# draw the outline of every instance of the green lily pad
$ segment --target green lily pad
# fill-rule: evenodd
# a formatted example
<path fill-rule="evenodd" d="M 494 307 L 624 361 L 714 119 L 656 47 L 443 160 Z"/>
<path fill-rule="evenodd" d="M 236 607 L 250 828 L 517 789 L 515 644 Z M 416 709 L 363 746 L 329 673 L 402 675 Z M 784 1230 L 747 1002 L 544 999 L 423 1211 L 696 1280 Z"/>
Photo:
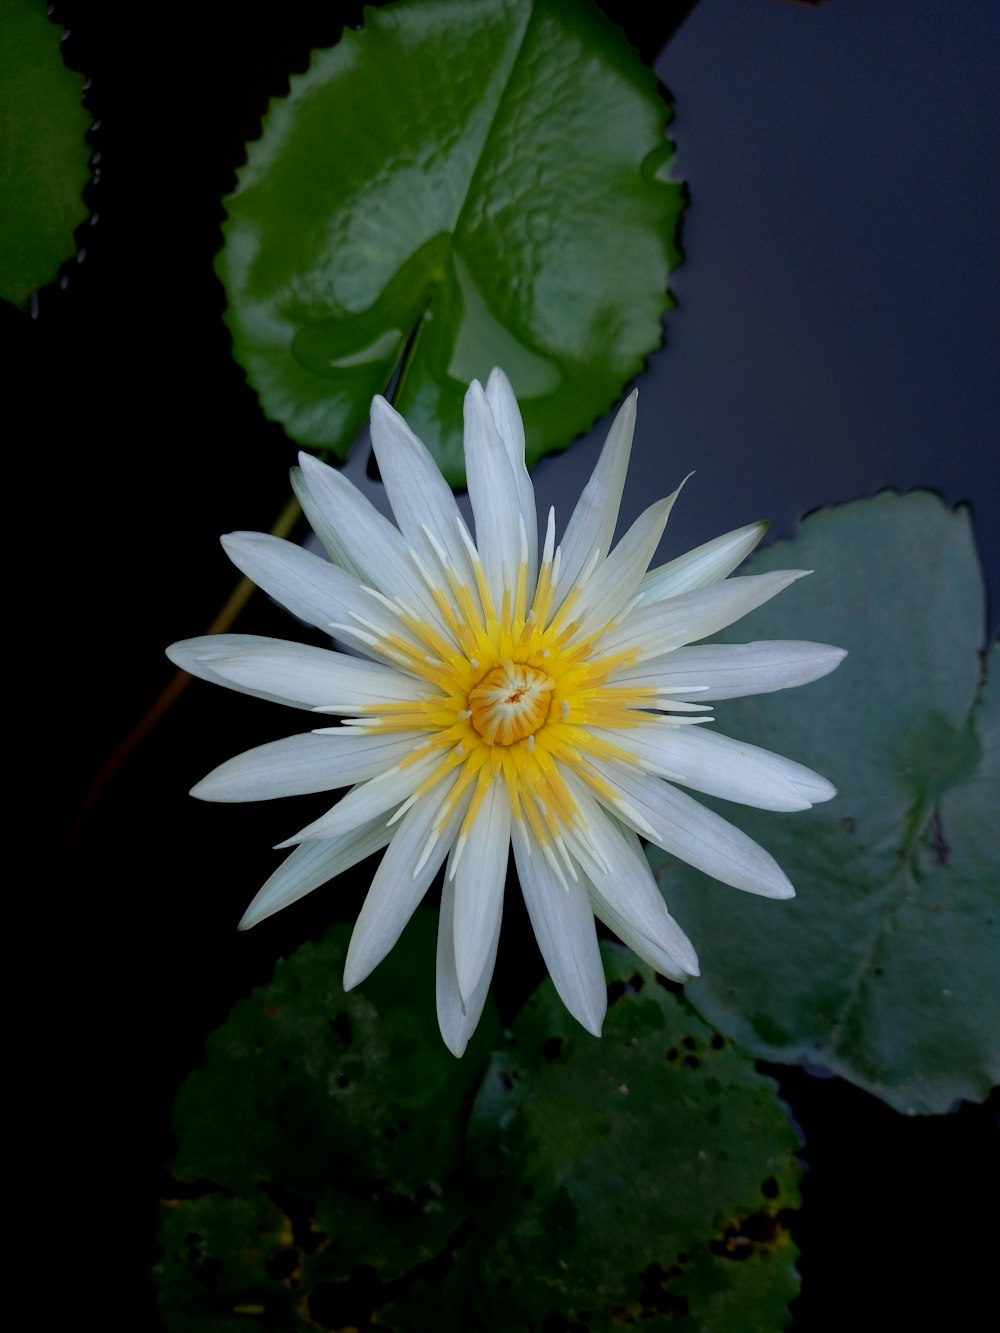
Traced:
<path fill-rule="evenodd" d="M 611 1003 L 605 1039 L 596 1041 L 576 1027 L 547 981 L 519 1017 L 503 1054 L 486 1057 L 498 1027 L 489 1011 L 462 1061 L 451 1058 L 436 1031 L 432 995 L 434 913 L 420 911 L 395 950 L 360 993 L 345 995 L 338 984 L 351 928 L 339 925 L 280 964 L 275 981 L 239 1003 L 206 1045 L 206 1064 L 186 1081 L 175 1110 L 174 1196 L 164 1201 L 157 1279 L 161 1315 L 170 1333 L 234 1333 L 252 1319 L 276 1333 L 375 1326 L 389 1333 L 438 1333 L 442 1327 L 496 1333 L 554 1327 L 586 1308 L 590 1333 L 628 1323 L 649 1329 L 770 1330 L 783 1328 L 797 1281 L 787 1223 L 797 1200 L 796 1138 L 767 1078 L 618 946 L 605 947 Z"/>
<path fill-rule="evenodd" d="M 228 1333 L 235 1308 L 262 1307 L 273 1330 L 346 1326 L 360 1306 L 369 1312 L 400 1300 L 416 1319 L 445 1308 L 444 1279 L 465 1270 L 470 1208 L 462 1168 L 465 1121 L 497 1026 L 489 1008 L 462 1062 L 451 1057 L 438 1034 L 434 1003 L 435 913 L 418 912 L 387 963 L 358 990 L 345 995 L 340 983 L 351 927 L 337 923 L 320 942 L 306 944 L 278 966 L 274 982 L 236 1004 L 226 1022 L 207 1041 L 205 1066 L 188 1077 L 175 1106 L 174 1129 L 179 1147 L 173 1170 L 180 1198 L 167 1202 L 161 1234 L 164 1255 L 157 1268 L 161 1313 L 169 1329 Z M 434 1326 L 417 1321 L 394 1324 L 399 1330 Z"/>
<path fill-rule="evenodd" d="M 599 1333 L 630 1327 L 652 1330 L 759 1333 L 784 1328 L 799 1282 L 787 1222 L 798 1202 L 795 1134 L 776 1095 L 776 1086 L 620 947 L 604 945 L 611 1003 L 602 1039 L 596 1040 L 578 1028 L 547 981 L 515 1022 L 511 1049 L 495 1056 L 474 1110 L 470 1145 L 483 1173 L 482 1193 L 492 1202 L 476 1235 L 482 1273 L 480 1327 L 491 1330 L 578 1329 Z"/>
<path fill-rule="evenodd" d="M 886 493 L 807 517 L 795 541 L 779 543 L 753 559 L 753 573 L 796 565 L 816 572 L 732 628 L 729 640 L 798 638 L 837 643 L 850 654 L 835 674 L 806 688 L 722 703 L 716 709 L 718 730 L 812 765 L 838 784 L 839 798 L 805 813 L 782 816 L 730 806 L 723 811 L 775 855 L 798 889 L 795 901 L 777 903 L 734 893 L 658 852 L 650 856 L 666 897 L 699 949 L 703 976 L 686 988 L 689 999 L 708 1020 L 758 1058 L 823 1065 L 908 1113 L 945 1111 L 956 1099 L 983 1100 L 1000 1074 L 1000 1001 L 997 991 L 1000 853 L 996 830 L 1000 769 L 1000 710 L 979 651 L 984 629 L 984 592 L 967 510 L 949 511 L 935 495 Z"/>
<path fill-rule="evenodd" d="M 338 45 L 315 55 L 311 66 L 271 108 L 230 200 L 218 270 L 227 290 L 234 350 L 268 413 L 299 443 L 345 453 L 368 417 L 370 401 L 401 367 L 394 403 L 432 450 L 451 483 L 463 482 L 462 403 L 468 382 L 500 364 L 510 378 L 524 412 L 528 461 L 565 444 L 602 414 L 660 341 L 668 271 L 678 258 L 675 235 L 684 192 L 667 178 L 672 149 L 663 136 L 669 110 L 654 79 L 622 36 L 588 0 L 402 0 L 386 8 L 366 10 L 364 32 L 346 31 Z"/>
<path fill-rule="evenodd" d="M 89 177 L 89 149 L 84 139 L 91 119 L 82 105 L 83 76 L 65 68 L 60 51 L 60 29 L 50 23 L 39 0 L 6 0 L 0 11 L 0 296 L 24 307 L 32 293 L 57 276 L 59 265 L 76 251 L 73 232 L 88 216 L 81 194 Z"/>

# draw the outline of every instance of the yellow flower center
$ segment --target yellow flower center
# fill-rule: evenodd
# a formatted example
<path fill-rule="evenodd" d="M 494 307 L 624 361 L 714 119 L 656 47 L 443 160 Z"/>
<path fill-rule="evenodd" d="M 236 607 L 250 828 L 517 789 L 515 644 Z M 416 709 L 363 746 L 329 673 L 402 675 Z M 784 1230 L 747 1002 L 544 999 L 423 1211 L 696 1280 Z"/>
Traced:
<path fill-rule="evenodd" d="M 474 585 L 467 585 L 444 560 L 441 583 L 426 580 L 452 643 L 425 619 L 395 606 L 407 635 L 368 636 L 373 647 L 428 684 L 427 696 L 419 702 L 372 704 L 354 722 L 369 732 L 412 732 L 421 738 L 404 764 L 415 763 L 436 751 L 439 763 L 394 815 L 395 820 L 452 773 L 455 778 L 421 857 L 426 857 L 458 802 L 469 799 L 456 847 L 462 847 L 490 784 L 505 783 L 513 820 L 526 824 L 552 865 L 563 874 L 557 848 L 563 848 L 565 834 L 588 838 L 576 799 L 564 775 L 569 772 L 608 806 L 620 809 L 635 825 L 636 813 L 596 769 L 591 759 L 637 763 L 629 754 L 593 730 L 626 730 L 653 722 L 661 705 L 655 687 L 613 686 L 608 677 L 635 660 L 635 649 L 602 655 L 598 649 L 604 625 L 582 634 L 574 613 L 580 589 L 571 589 L 556 611 L 552 611 L 556 575 L 551 525 L 532 597 L 528 585 L 526 562 L 522 560 L 513 589 L 504 588 L 499 607 L 492 598 L 478 554 L 469 546 Z"/>
<path fill-rule="evenodd" d="M 487 744 L 511 745 L 535 733 L 547 719 L 555 682 L 542 671 L 524 664 L 517 664 L 507 659 L 489 671 L 467 697 L 472 725 Z"/>

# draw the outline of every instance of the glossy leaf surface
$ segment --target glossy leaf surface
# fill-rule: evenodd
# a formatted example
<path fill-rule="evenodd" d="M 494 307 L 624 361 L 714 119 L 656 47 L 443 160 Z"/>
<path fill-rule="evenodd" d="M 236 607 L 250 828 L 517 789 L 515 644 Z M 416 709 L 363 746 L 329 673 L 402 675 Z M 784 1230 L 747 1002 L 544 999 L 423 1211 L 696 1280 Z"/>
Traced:
<path fill-rule="evenodd" d="M 307 73 L 292 78 L 289 95 L 273 104 L 232 196 L 219 272 L 228 290 L 234 349 L 265 409 L 298 442 L 344 454 L 368 418 L 370 401 L 403 366 L 393 401 L 454 483 L 463 481 L 462 402 L 467 382 L 501 365 L 511 380 L 524 414 L 529 462 L 569 441 L 602 414 L 658 343 L 683 191 L 668 179 L 667 107 L 653 77 L 616 29 L 590 3 L 579 0 L 402 0 L 386 8 L 366 10 L 364 31 L 346 31 L 336 47 L 316 53 Z"/>

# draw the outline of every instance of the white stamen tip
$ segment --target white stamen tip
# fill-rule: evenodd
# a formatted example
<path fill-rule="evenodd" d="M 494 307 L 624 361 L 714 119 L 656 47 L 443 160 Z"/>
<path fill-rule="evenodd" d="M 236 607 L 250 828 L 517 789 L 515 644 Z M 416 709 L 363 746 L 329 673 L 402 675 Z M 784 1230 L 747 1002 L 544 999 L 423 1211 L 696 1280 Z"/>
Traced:
<path fill-rule="evenodd" d="M 406 800 L 386 822 L 386 827 L 390 827 L 403 817 L 406 812 L 415 804 L 418 798 L 416 792 Z"/>
<path fill-rule="evenodd" d="M 349 635 L 373 647 L 378 647 L 379 645 L 377 638 L 354 625 L 350 625 L 340 622 L 330 622 L 329 627 L 331 630 L 340 631 Z"/>
<path fill-rule="evenodd" d="M 422 524 L 421 529 L 427 539 L 443 568 L 447 569 L 449 563 L 447 554 L 439 541 L 428 525 Z"/>
<path fill-rule="evenodd" d="M 467 842 L 467 835 L 461 833 L 456 842 L 448 877 L 450 882 L 454 880 L 456 872 Z"/>
<path fill-rule="evenodd" d="M 440 832 L 437 830 L 432 830 L 426 841 L 412 872 L 412 878 L 415 880 L 429 859 L 440 839 Z"/>
<path fill-rule="evenodd" d="M 648 838 L 657 839 L 658 835 L 656 831 L 631 804 L 621 796 L 617 796 L 614 801 L 615 805 L 630 824 L 639 832 Z"/>

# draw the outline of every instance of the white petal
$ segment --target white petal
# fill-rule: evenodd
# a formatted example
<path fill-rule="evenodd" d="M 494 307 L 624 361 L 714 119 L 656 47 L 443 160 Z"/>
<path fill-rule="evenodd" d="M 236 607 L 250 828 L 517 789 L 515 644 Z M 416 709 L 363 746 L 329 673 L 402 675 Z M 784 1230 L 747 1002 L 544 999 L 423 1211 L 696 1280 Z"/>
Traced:
<path fill-rule="evenodd" d="M 746 559 L 762 538 L 767 528 L 767 522 L 758 522 L 732 531 L 714 539 L 647 573 L 639 588 L 640 606 L 707 586 L 724 579 Z"/>
<path fill-rule="evenodd" d="M 616 818 L 604 811 L 579 778 L 567 772 L 566 777 L 587 830 L 587 838 L 596 853 L 596 859 L 586 856 L 579 858 L 587 880 L 594 911 L 619 937 L 659 971 L 675 980 L 685 980 L 699 972 L 697 956 L 690 941 L 668 910 L 635 834 L 621 826 Z"/>
<path fill-rule="evenodd" d="M 372 635 L 383 642 L 395 637 L 417 646 L 401 620 L 344 570 L 292 543 L 263 533 L 232 533 L 221 540 L 232 562 L 259 586 L 299 618 L 329 633 L 336 627 L 336 635 L 367 655 L 392 660 L 372 640 Z"/>
<path fill-rule="evenodd" d="M 590 901 L 583 883 L 567 879 L 565 885 L 557 879 L 538 845 L 529 846 L 530 835 L 516 821 L 512 828 L 515 859 L 522 891 L 538 944 L 556 989 L 570 1013 L 592 1034 L 600 1035 L 607 1004 L 607 990 Z"/>
<path fill-rule="evenodd" d="M 639 662 L 666 652 L 721 630 L 772 598 L 810 571 L 776 571 L 762 575 L 737 577 L 634 610 L 601 640 L 597 659 L 626 650 L 637 650 Z"/>
<path fill-rule="evenodd" d="M 486 397 L 492 411 L 495 424 L 507 451 L 515 478 L 519 500 L 519 508 L 528 545 L 528 587 L 533 587 L 537 577 L 537 550 L 538 530 L 534 489 L 525 462 L 525 436 L 520 411 L 510 383 L 501 369 L 494 369 L 489 376 L 486 388 Z"/>
<path fill-rule="evenodd" d="M 404 759 L 420 741 L 419 733 L 365 734 L 347 727 L 326 733 L 297 735 L 259 746 L 231 759 L 214 769 L 192 789 L 191 794 L 200 799 L 224 802 L 254 801 L 330 790 L 369 780 Z"/>
<path fill-rule="evenodd" d="M 587 882 L 595 915 L 641 960 L 663 976 L 682 985 L 699 973 L 681 968 L 672 955 L 647 936 L 634 929 L 628 921 L 618 916 L 606 901 L 602 900 L 588 877 Z"/>
<path fill-rule="evenodd" d="M 337 471 L 301 451 L 299 457 L 300 466 L 290 469 L 290 478 L 294 493 L 310 526 L 322 545 L 332 563 L 340 567 L 360 582 L 367 582 L 360 566 L 353 559 L 344 526 L 334 517 L 333 507 L 320 492 L 324 488 L 320 484 L 310 485 L 309 465 L 333 472 Z M 337 473 L 345 485 L 356 491 L 352 483 Z M 357 492 L 360 498 L 368 503 L 366 499 Z"/>
<path fill-rule="evenodd" d="M 371 436 L 382 479 L 400 530 L 413 548 L 421 552 L 426 550 L 425 526 L 432 532 L 436 541 L 446 552 L 458 571 L 467 573 L 465 550 L 458 533 L 465 525 L 451 488 L 447 485 L 431 455 L 397 412 L 380 396 L 372 402 Z"/>
<path fill-rule="evenodd" d="M 829 645 L 790 640 L 786 641 L 759 641 L 746 644 L 704 645 L 682 647 L 665 655 L 613 673 L 609 683 L 668 690 L 686 686 L 706 687 L 689 696 L 699 701 L 713 701 L 764 693 L 805 684 L 829 674 L 846 657 L 846 651 Z"/>
<path fill-rule="evenodd" d="M 351 716 L 386 702 L 415 702 L 427 696 L 427 686 L 395 669 L 326 649 L 258 636 L 220 633 L 178 642 L 167 649 L 167 655 L 176 665 L 202 679 L 258 697 L 302 708 L 317 709 Z"/>
<path fill-rule="evenodd" d="M 607 553 L 610 549 L 617 521 L 630 453 L 635 422 L 637 393 L 634 389 L 617 413 L 594 471 L 575 508 L 560 545 L 561 554 L 560 573 L 553 606 L 557 607 L 576 583 L 595 550 Z"/>
<path fill-rule="evenodd" d="M 594 728 L 596 736 L 618 746 L 646 764 L 665 771 L 684 786 L 718 797 L 762 809 L 789 812 L 807 809 L 836 795 L 836 789 L 824 778 L 803 765 L 762 748 L 746 744 L 702 727 L 679 727 L 664 723 L 642 725 L 631 730 L 609 730 Z"/>
<path fill-rule="evenodd" d="M 343 569 L 291 542 L 266 534 L 254 532 L 235 532 L 222 537 L 222 544 L 229 558 L 244 574 L 301 620 L 326 630 L 331 622 L 344 617 L 344 597 L 354 598 L 359 588 L 357 581 Z"/>
<path fill-rule="evenodd" d="M 456 846 L 454 855 L 459 858 L 455 872 L 454 949 L 460 994 L 468 1002 L 475 992 L 490 956 L 495 950 L 502 910 L 510 841 L 511 811 L 503 780 L 492 781 L 483 799 L 464 847 Z"/>
<path fill-rule="evenodd" d="M 430 593 L 415 566 L 408 545 L 401 534 L 341 472 L 302 452 L 299 457 L 302 472 L 293 472 L 293 485 L 312 526 L 331 555 L 362 583 L 378 589 L 433 624 L 439 632 L 446 632 Z"/>
<path fill-rule="evenodd" d="M 593 765 L 623 796 L 645 825 L 641 828 L 625 807 L 616 808 L 614 813 L 662 848 L 717 880 L 743 890 L 774 898 L 794 897 L 794 889 L 773 857 L 746 835 L 722 818 L 663 780 L 620 764 L 613 765 L 591 758 Z"/>
<path fill-rule="evenodd" d="M 594 574 L 583 587 L 570 613 L 579 626 L 571 641 L 590 636 L 601 629 L 622 612 L 635 592 L 663 533 L 670 511 L 679 491 L 652 505 L 636 520 L 608 558 L 600 564 Z"/>
<path fill-rule="evenodd" d="M 500 608 L 504 588 L 514 591 L 521 554 L 520 500 L 517 482 L 508 453 L 494 423 L 494 416 L 479 381 L 473 381 L 465 397 L 464 408 L 465 434 L 465 456 L 469 494 L 475 520 L 476 544 L 496 608 Z"/>
<path fill-rule="evenodd" d="M 478 982 L 464 1001 L 459 988 L 455 957 L 454 913 L 456 890 L 455 882 L 446 875 L 442 889 L 437 941 L 436 972 L 436 1004 L 440 1031 L 447 1046 L 457 1058 L 462 1055 L 480 1019 L 494 969 L 500 930 L 500 913 L 496 915 L 495 925 Z"/>
<path fill-rule="evenodd" d="M 311 839 L 336 837 L 357 824 L 363 823 L 400 805 L 430 776 L 441 761 L 440 751 L 434 750 L 409 763 L 400 764 L 353 788 L 330 810 L 278 846 L 283 847 Z"/>
<path fill-rule="evenodd" d="M 460 801 L 445 823 L 429 855 L 424 854 L 454 781 L 452 777 L 441 783 L 410 809 L 392 840 L 375 876 L 353 931 L 345 965 L 344 987 L 347 991 L 360 983 L 390 951 L 441 865 L 453 841 L 468 803 L 468 796 Z"/>
<path fill-rule="evenodd" d="M 387 828 L 381 819 L 354 828 L 340 839 L 307 843 L 295 849 L 265 883 L 250 904 L 239 924 L 239 930 L 248 929 L 297 900 L 379 850 L 390 840 L 394 830 Z"/>

